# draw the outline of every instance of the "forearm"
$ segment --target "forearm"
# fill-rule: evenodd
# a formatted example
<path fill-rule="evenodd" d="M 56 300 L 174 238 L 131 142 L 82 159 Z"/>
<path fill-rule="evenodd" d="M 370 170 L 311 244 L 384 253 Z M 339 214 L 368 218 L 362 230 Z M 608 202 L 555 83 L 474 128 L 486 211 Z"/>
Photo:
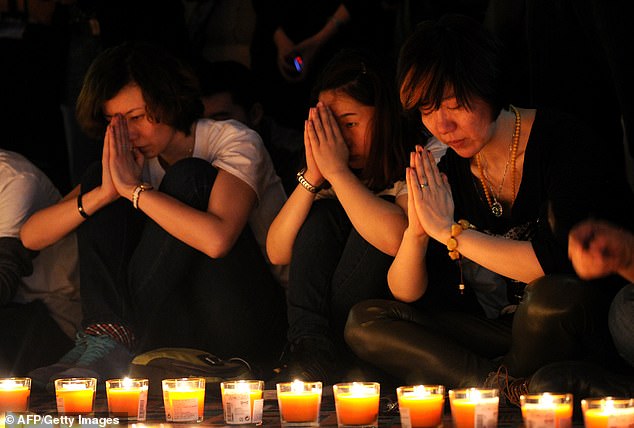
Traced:
<path fill-rule="evenodd" d="M 463 231 L 456 239 L 458 243 L 457 250 L 461 255 L 490 270 L 503 276 L 523 282 L 528 283 L 540 277 L 545 274 L 529 241 L 518 241 L 496 236 L 492 236 L 473 230 L 469 229 Z M 450 237 L 450 233 L 448 229 L 445 240 L 440 243 L 446 244 Z"/>
<path fill-rule="evenodd" d="M 78 211 L 77 198 L 79 194 L 79 186 L 72 191 L 62 200 L 58 203 L 34 213 L 25 223 L 22 227 L 20 233 L 20 237 L 25 247 L 32 250 L 40 250 L 49 246 L 55 243 L 74 230 L 85 220 Z M 82 195 L 82 203 L 84 211 L 88 216 L 92 215 L 111 202 L 103 197 L 98 187 Z"/>
<path fill-rule="evenodd" d="M 401 244 L 403 233 L 407 226 L 407 218 L 405 212 L 396 204 L 383 199 L 372 193 L 349 169 L 330 178 L 330 182 L 339 200 L 355 228 L 362 237 L 372 245 L 381 251 L 392 256 L 396 254 Z"/>
<path fill-rule="evenodd" d="M 162 192 L 155 190 L 147 190 L 140 193 L 138 200 L 138 208 L 142 211 L 173 237 L 213 258 L 219 258 L 224 256 L 231 250 L 247 221 L 247 216 L 236 213 L 237 217 L 242 217 L 243 221 L 235 222 L 235 217 L 227 220 L 213 213 L 196 209 Z"/>
<path fill-rule="evenodd" d="M 315 194 L 309 192 L 300 185 L 298 185 L 280 211 L 272 223 L 268 231 L 266 243 L 267 254 L 272 264 L 281 265 L 289 264 L 291 259 L 293 246 L 297 235 L 309 212 L 315 199 Z"/>
<path fill-rule="evenodd" d="M 324 26 L 318 33 L 313 36 L 319 44 L 323 44 L 325 43 L 336 35 L 342 25 L 345 25 L 350 19 L 350 15 L 347 9 L 344 4 L 340 4 L 335 12 L 326 22 Z"/>
<path fill-rule="evenodd" d="M 406 302 L 412 302 L 417 300 L 424 295 L 428 282 L 428 278 L 426 264 L 426 254 L 429 237 L 425 237 L 416 236 L 407 229 L 404 233 L 402 243 L 388 272 L 387 278 L 389 287 L 394 297 L 399 300 Z"/>

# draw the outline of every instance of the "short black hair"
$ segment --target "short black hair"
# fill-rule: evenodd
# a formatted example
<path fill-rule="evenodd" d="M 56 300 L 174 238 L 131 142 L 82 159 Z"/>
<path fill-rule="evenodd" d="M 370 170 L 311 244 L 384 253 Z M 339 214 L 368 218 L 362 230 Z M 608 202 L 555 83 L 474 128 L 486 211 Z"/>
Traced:
<path fill-rule="evenodd" d="M 507 106 L 509 101 L 502 74 L 502 64 L 501 47 L 497 39 L 476 20 L 465 15 L 448 14 L 435 21 L 422 21 L 407 39 L 400 51 L 397 73 L 400 91 L 400 101 L 405 111 L 412 111 L 422 107 L 426 109 L 439 109 L 447 90 L 452 90 L 459 104 L 469 109 L 474 96 L 479 98 L 491 106 L 493 117 L 497 117 L 501 109 Z"/>
<path fill-rule="evenodd" d="M 121 89 L 130 84 L 139 85 L 145 102 L 147 114 L 152 120 L 169 125 L 189 136 L 193 122 L 202 116 L 203 109 L 198 81 L 192 69 L 186 64 L 160 47 L 146 42 L 126 42 L 120 45 L 107 49 L 98 55 L 87 71 L 77 102 L 76 113 L 79 124 L 89 136 L 98 138 L 104 134 L 107 123 L 103 113 L 103 104 L 117 95 Z"/>

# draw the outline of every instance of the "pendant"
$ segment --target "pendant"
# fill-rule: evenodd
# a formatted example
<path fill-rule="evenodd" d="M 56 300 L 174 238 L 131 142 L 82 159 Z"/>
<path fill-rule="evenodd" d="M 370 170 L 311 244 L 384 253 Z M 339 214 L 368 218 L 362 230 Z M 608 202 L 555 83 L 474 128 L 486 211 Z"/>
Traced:
<path fill-rule="evenodd" d="M 494 216 L 497 217 L 501 217 L 503 212 L 503 207 L 496 199 L 491 206 L 491 210 Z"/>

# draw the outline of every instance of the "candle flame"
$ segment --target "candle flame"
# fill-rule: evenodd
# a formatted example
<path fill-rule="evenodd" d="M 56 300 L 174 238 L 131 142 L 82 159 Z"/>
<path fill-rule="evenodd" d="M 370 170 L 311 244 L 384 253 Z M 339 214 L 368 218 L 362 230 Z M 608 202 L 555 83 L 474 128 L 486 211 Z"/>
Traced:
<path fill-rule="evenodd" d="M 417 396 L 422 397 L 426 397 L 431 395 L 431 392 L 423 385 L 417 385 L 413 387 L 413 393 Z"/>
<path fill-rule="evenodd" d="M 467 391 L 467 398 L 473 401 L 480 401 L 482 397 L 481 394 L 481 393 L 478 389 L 472 388 Z"/>
<path fill-rule="evenodd" d="M 604 412 L 609 412 L 610 414 L 614 412 L 615 407 L 614 406 L 614 402 L 612 398 L 608 398 L 604 400 L 602 400 L 602 407 Z"/>
<path fill-rule="evenodd" d="M 539 405 L 546 407 L 552 407 L 554 403 L 554 399 L 550 393 L 546 392 L 541 395 L 539 399 Z"/>
<path fill-rule="evenodd" d="M 132 379 L 125 377 L 122 381 L 122 387 L 126 389 L 127 389 L 131 388 L 133 384 Z"/>
<path fill-rule="evenodd" d="M 0 380 L 0 389 L 4 389 L 8 390 L 13 389 L 21 385 L 11 379 L 6 379 L 4 380 Z"/>

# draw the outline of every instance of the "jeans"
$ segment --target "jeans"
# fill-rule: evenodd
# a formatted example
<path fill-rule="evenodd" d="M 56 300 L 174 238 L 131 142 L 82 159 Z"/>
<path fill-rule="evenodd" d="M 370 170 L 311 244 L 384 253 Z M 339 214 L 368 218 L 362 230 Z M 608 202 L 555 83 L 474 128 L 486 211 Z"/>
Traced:
<path fill-rule="evenodd" d="M 393 258 L 383 253 L 365 241 L 353 227 L 345 211 L 339 202 L 333 199 L 323 199 L 315 202 L 309 213 L 296 238 L 292 254 L 287 291 L 287 298 L 289 329 L 287 336 L 290 343 L 307 336 L 329 339 L 336 347 L 343 346 L 343 330 L 350 308 L 355 304 L 363 300 L 373 298 L 387 298 L 389 294 L 386 275 Z"/>
<path fill-rule="evenodd" d="M 85 221 L 78 230 L 81 294 L 85 325 L 110 322 L 127 326 L 135 332 L 140 351 L 164 346 L 201 348 L 222 357 L 242 356 L 246 358 L 275 357 L 283 343 L 285 326 L 283 290 L 274 280 L 248 225 L 226 257 L 213 259 L 173 237 L 140 210 L 135 210 L 127 199 L 120 198 Z M 176 163 L 168 169 L 159 190 L 196 209 L 206 210 L 217 170 L 203 159 L 189 158 Z M 101 165 L 95 164 L 86 174 L 81 185 L 84 192 L 99 185 L 101 178 Z"/>
<path fill-rule="evenodd" d="M 418 311 L 411 306 L 400 302 L 375 300 L 360 303 L 352 309 L 345 330 L 346 341 L 359 357 L 383 369 L 400 380 L 410 383 L 434 383 L 456 388 L 482 385 L 490 372 L 495 371 L 500 364 L 505 365 L 512 376 L 519 377 L 529 376 L 540 367 L 551 362 L 574 359 L 600 359 L 609 345 L 606 341 L 607 324 L 604 320 L 609 299 L 602 295 L 602 289 L 566 276 L 545 276 L 526 286 L 522 300 L 515 314 L 497 319 L 488 319 L 478 314 L 437 309 L 431 304 L 423 311 Z"/>
<path fill-rule="evenodd" d="M 608 321 L 611 334 L 618 352 L 633 368 L 634 366 L 634 284 L 628 284 L 619 291 L 613 300 L 610 308 Z"/>

